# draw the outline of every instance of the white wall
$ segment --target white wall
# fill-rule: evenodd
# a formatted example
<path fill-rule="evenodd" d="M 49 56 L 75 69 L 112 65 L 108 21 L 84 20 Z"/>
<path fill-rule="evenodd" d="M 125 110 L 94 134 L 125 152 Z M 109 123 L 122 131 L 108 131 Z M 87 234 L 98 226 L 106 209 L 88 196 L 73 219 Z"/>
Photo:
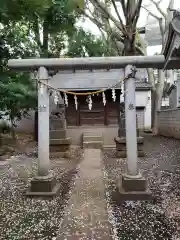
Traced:
<path fill-rule="evenodd" d="M 147 105 L 148 99 L 148 98 L 151 93 L 150 91 L 136 91 L 136 107 L 145 107 Z"/>
<path fill-rule="evenodd" d="M 144 110 L 144 129 L 151 129 L 151 92 L 150 90 L 148 91 L 136 91 L 136 107 L 145 107 Z"/>

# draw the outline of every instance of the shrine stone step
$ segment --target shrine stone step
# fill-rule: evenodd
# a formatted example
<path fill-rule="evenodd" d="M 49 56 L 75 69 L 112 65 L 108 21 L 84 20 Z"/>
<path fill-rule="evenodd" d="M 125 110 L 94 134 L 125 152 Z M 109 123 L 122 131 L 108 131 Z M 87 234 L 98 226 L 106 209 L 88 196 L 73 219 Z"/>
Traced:
<path fill-rule="evenodd" d="M 83 148 L 99 149 L 101 149 L 103 146 L 103 140 L 102 135 L 96 135 L 96 133 L 90 132 L 86 132 L 88 133 L 84 133 L 83 136 Z"/>
<path fill-rule="evenodd" d="M 83 142 L 83 148 L 85 148 L 88 149 L 86 148 L 93 149 L 101 149 L 103 146 L 103 142 L 101 141 L 89 141 L 87 142 Z"/>
<path fill-rule="evenodd" d="M 102 136 L 98 136 L 94 135 L 90 136 L 92 135 L 83 135 L 83 142 L 87 142 L 91 141 L 89 142 L 94 141 L 102 141 Z"/>

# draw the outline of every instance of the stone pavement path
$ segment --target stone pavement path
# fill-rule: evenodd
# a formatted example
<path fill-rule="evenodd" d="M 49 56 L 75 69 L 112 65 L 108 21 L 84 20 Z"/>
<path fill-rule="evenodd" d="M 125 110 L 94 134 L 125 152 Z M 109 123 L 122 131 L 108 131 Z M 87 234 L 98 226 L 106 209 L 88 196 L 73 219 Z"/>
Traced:
<path fill-rule="evenodd" d="M 59 236 L 59 240 L 77 240 L 84 239 L 88 240 L 99 239 L 108 240 L 112 239 L 111 236 L 106 207 L 106 203 L 104 190 L 103 175 L 101 168 L 101 154 L 102 154 L 100 149 L 84 149 L 84 160 L 80 163 L 79 168 L 79 172 L 75 181 L 75 185 L 72 191 L 68 206 L 65 211 L 64 217 L 60 231 Z"/>

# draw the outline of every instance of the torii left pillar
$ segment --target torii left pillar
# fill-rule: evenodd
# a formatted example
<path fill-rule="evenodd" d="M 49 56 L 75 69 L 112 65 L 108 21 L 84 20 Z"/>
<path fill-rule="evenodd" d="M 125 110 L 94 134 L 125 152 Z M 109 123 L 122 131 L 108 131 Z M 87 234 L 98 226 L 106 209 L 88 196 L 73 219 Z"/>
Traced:
<path fill-rule="evenodd" d="M 42 85 L 42 93 L 38 88 L 38 173 L 36 177 L 31 181 L 31 185 L 29 191 L 25 194 L 28 196 L 45 196 L 50 197 L 55 195 L 58 193 L 60 186 L 56 181 L 55 177 L 50 170 L 49 147 L 49 93 L 48 88 L 46 85 Z M 49 80 L 48 72 L 46 68 L 44 67 L 40 67 L 38 72 L 39 78 L 39 80 L 43 83 L 47 84 Z"/>

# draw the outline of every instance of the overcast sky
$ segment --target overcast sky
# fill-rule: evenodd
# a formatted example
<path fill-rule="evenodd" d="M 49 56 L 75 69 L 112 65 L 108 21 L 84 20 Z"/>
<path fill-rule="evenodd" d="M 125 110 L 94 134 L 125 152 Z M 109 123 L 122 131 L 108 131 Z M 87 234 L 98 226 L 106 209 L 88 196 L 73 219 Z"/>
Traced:
<path fill-rule="evenodd" d="M 78 24 L 79 25 L 83 26 L 84 29 L 91 32 L 96 35 L 100 35 L 100 33 L 97 27 L 91 21 L 87 19 L 85 22 Z M 149 27 L 150 21 L 153 19 L 148 19 L 148 13 L 145 11 L 147 10 L 142 9 L 140 15 L 138 23 L 138 27 L 144 27 L 148 25 Z M 161 45 L 157 46 L 148 47 L 147 49 L 148 55 L 153 55 L 161 51 Z M 149 7 L 146 7 L 153 12 L 153 13 L 158 15 L 159 14 L 155 7 L 150 3 L 150 0 L 143 0 L 143 4 Z M 168 6 L 169 0 L 162 0 L 160 7 L 164 10 L 165 12 Z M 177 4 L 180 2 L 180 0 L 174 0 L 174 8 L 178 9 L 178 5 L 180 6 L 180 4 Z M 116 15 L 112 10 L 113 15 L 116 16 Z M 119 10 L 121 12 L 122 12 L 120 8 Z"/>

